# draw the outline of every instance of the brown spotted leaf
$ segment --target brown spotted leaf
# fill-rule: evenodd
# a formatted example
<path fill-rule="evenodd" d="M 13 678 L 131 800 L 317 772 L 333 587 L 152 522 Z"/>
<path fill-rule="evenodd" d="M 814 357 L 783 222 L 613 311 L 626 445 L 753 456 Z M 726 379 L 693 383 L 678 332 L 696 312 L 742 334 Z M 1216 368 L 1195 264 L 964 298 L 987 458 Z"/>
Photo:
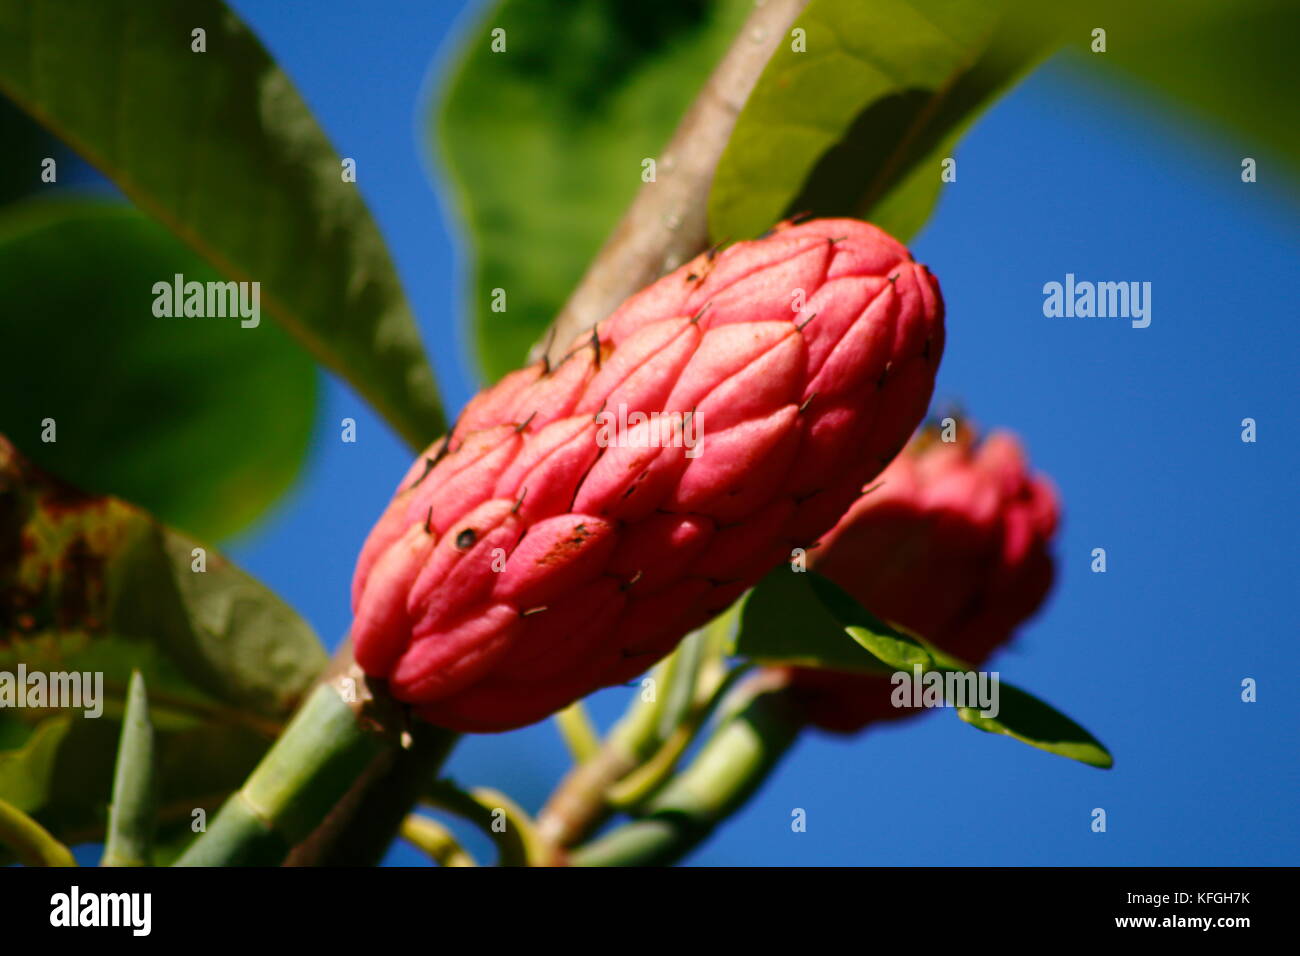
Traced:
<path fill-rule="evenodd" d="M 140 669 L 150 688 L 150 710 L 158 735 L 159 803 L 163 826 L 185 827 L 194 808 L 209 807 L 244 778 L 327 659 L 315 634 L 283 601 L 220 555 L 158 523 L 146 513 L 116 498 L 86 495 L 37 469 L 0 435 L 0 797 L 33 815 L 61 839 L 80 843 L 100 836 L 111 787 L 113 755 L 131 669 Z M 102 679 L 102 692 L 78 708 L 54 707 L 34 696 L 42 675 L 77 673 L 88 692 Z"/>

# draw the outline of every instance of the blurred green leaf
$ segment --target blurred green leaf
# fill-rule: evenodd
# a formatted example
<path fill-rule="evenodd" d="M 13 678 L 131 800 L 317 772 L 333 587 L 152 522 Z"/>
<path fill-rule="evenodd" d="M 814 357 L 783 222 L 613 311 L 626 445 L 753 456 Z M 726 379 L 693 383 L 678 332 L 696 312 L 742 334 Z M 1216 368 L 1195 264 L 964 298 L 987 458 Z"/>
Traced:
<path fill-rule="evenodd" d="M 971 668 L 923 639 L 892 626 L 871 614 L 838 585 L 815 572 L 794 573 L 783 565 L 769 574 L 745 597 L 734 652 L 766 663 L 888 675 L 898 671 L 930 673 L 969 672 Z M 997 717 L 989 718 L 970 707 L 953 707 L 960 719 L 986 732 L 1003 734 L 1030 746 L 1101 768 L 1109 768 L 1114 761 L 1104 746 L 1083 727 L 1033 696 L 999 679 Z"/>
<path fill-rule="evenodd" d="M 640 187 L 643 159 L 656 157 L 752 7 L 750 0 L 667 0 L 656 4 L 609 3 L 604 0 L 507 0 L 495 6 L 468 35 L 461 59 L 432 107 L 428 129 L 452 183 L 455 201 L 467 225 L 470 268 L 468 303 L 482 369 L 492 380 L 518 366 L 548 326 Z M 493 289 L 506 290 L 506 311 L 492 312 Z M 504 29 L 505 52 L 493 52 L 491 30 Z"/>
<path fill-rule="evenodd" d="M 794 38 L 777 49 L 748 100 L 720 162 L 709 199 L 710 231 L 715 239 L 752 237 L 782 218 L 798 212 L 869 219 L 906 242 L 926 221 L 941 189 L 941 159 L 951 155 L 957 140 L 989 102 L 1047 50 L 1047 34 L 1031 19 L 1006 17 L 1004 0 L 813 0 L 794 26 L 804 31 L 805 51 L 796 50 Z"/>
<path fill-rule="evenodd" d="M 273 594 L 212 550 L 196 556 L 196 541 L 160 525 L 139 509 L 113 498 L 86 495 L 39 471 L 0 437 L 0 671 L 102 673 L 103 699 L 72 709 L 0 708 L 0 798 L 33 815 L 64 842 L 86 842 L 102 836 L 113 776 L 114 759 L 131 671 L 138 669 L 150 686 L 150 719 L 154 726 L 159 817 L 172 838 L 196 808 L 212 806 L 243 780 L 327 659 L 310 627 Z"/>
<path fill-rule="evenodd" d="M 1300 6 L 1292 0 L 1240 0 L 1231 4 L 1215 0 L 1184 0 L 1176 5 L 1136 4 L 1119 0 L 1105 0 L 1101 7 L 1077 18 L 1071 47 L 1079 64 L 1100 78 L 1133 80 L 1189 108 L 1197 118 L 1210 121 L 1211 144 L 1235 161 L 1270 150 L 1291 164 L 1284 172 L 1293 178 L 1300 169 L 1300 125 L 1292 120 L 1300 93 L 1300 72 L 1295 67 L 1294 52 L 1300 40 Z M 1096 55 L 1089 50 L 1089 26 L 1107 28 L 1107 52 Z M 1233 138 L 1225 141 L 1224 130 Z"/>
<path fill-rule="evenodd" d="M 342 181 L 340 160 L 299 94 L 245 25 L 219 0 L 62 0 L 58 3 L 0 0 L 0 90 L 105 173 L 142 209 L 153 215 L 231 280 L 261 282 L 262 305 L 321 362 L 349 380 L 409 442 L 422 447 L 442 430 L 442 417 L 430 367 L 382 238 L 354 183 Z M 192 51 L 192 30 L 205 30 L 206 53 Z"/>
<path fill-rule="evenodd" d="M 21 441 L 38 464 L 89 491 L 112 494 L 140 504 L 166 522 L 210 539 L 228 536 L 253 522 L 293 483 L 306 458 L 315 410 L 317 376 L 313 362 L 273 322 L 243 329 L 238 318 L 157 317 L 153 313 L 153 284 L 180 274 L 197 281 L 217 280 L 217 274 L 157 224 L 125 205 L 86 201 L 37 200 L 0 211 L 0 296 L 8 314 L 0 360 L 0 429 Z M 45 419 L 54 420 L 56 442 L 42 441 Z"/>

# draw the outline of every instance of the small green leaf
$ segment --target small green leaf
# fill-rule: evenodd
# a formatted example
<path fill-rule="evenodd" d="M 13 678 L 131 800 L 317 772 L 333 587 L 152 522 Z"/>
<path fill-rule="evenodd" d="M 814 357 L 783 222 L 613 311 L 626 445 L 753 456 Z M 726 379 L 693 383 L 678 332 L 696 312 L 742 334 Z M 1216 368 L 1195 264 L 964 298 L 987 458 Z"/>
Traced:
<path fill-rule="evenodd" d="M 1030 18 L 1004 18 L 1005 0 L 813 0 L 794 26 L 803 32 L 804 50 L 789 42 L 778 48 L 749 97 L 717 169 L 709 201 L 710 230 L 713 238 L 754 236 L 781 218 L 797 212 L 868 219 L 906 241 L 927 219 L 941 188 L 940 159 L 950 156 L 959 136 L 988 104 L 1047 49 L 1047 34 Z"/>
<path fill-rule="evenodd" d="M 772 572 L 744 597 L 734 653 L 766 663 L 888 675 L 900 671 L 913 675 L 918 666 L 922 674 L 969 673 L 973 668 L 924 640 L 875 617 L 835 583 L 815 572 L 794 573 L 783 565 Z M 952 707 L 961 719 L 987 732 L 1004 734 L 1036 748 L 1101 768 L 1111 767 L 1113 760 L 1102 744 L 1081 726 L 1029 694 L 999 679 L 997 717 L 982 717 L 977 709 Z"/>
<path fill-rule="evenodd" d="M 442 417 L 431 371 L 386 246 L 353 181 L 344 181 L 342 162 L 298 92 L 251 32 L 221 0 L 62 0 L 58 3 L 0 0 L 0 90 L 114 181 L 130 199 L 181 238 L 229 280 L 259 282 L 263 311 L 278 320 L 316 359 L 351 382 L 408 441 L 422 448 L 442 430 Z"/>
<path fill-rule="evenodd" d="M 35 200 L 0 211 L 0 300 L 6 303 L 5 349 L 0 350 L 0 378 L 5 384 L 5 399 L 0 405 L 0 430 L 21 440 L 39 465 L 91 492 L 110 494 L 138 503 L 165 522 L 210 539 L 232 535 L 261 516 L 294 481 L 306 459 L 316 407 L 317 373 L 313 362 L 273 322 L 243 329 L 238 318 L 158 317 L 152 312 L 154 282 L 171 283 L 176 273 L 204 283 L 220 276 L 158 224 L 126 205 L 84 200 Z"/>
<path fill-rule="evenodd" d="M 644 159 L 654 159 L 732 40 L 753 0 L 662 0 L 653 4 L 610 3 L 605 0 L 506 0 L 493 6 L 467 37 L 461 59 L 431 108 L 429 136 L 446 169 L 467 227 L 471 270 L 468 300 L 481 367 L 492 380 L 517 366 L 546 329 L 641 186 Z M 504 308 L 492 308 L 497 289 L 505 294 Z"/>
<path fill-rule="evenodd" d="M 20 706 L 0 708 L 0 793 L 70 844 L 102 837 L 131 672 L 138 669 L 149 686 L 149 716 L 155 730 L 155 758 L 160 837 L 175 838 L 197 808 L 210 808 L 241 783 L 327 660 L 310 627 L 278 598 L 221 556 L 116 499 L 83 494 L 39 471 L 0 436 L 0 672 L 102 674 L 95 698 L 72 711 Z"/>
<path fill-rule="evenodd" d="M 996 718 L 982 717 L 979 710 L 967 707 L 957 708 L 958 716 L 967 723 L 986 732 L 1002 734 L 1039 749 L 1107 770 L 1113 766 L 1113 758 L 1104 746 L 1083 727 L 1032 695 L 1003 681 L 998 692 L 999 711 Z"/>
<path fill-rule="evenodd" d="M 815 595 L 831 613 L 839 625 L 860 645 L 890 669 L 910 671 L 916 664 L 927 670 L 936 666 L 930 650 L 921 642 L 895 629 L 870 613 L 834 582 L 814 572 L 807 574 L 807 582 Z"/>
<path fill-rule="evenodd" d="M 145 684 L 138 669 L 131 676 L 117 757 L 105 848 L 101 866 L 145 866 L 150 862 L 154 820 L 154 732 L 149 718 Z"/>
<path fill-rule="evenodd" d="M 733 653 L 762 662 L 888 674 L 893 670 L 851 640 L 846 639 L 843 626 L 812 588 L 813 572 L 796 573 L 786 564 L 772 571 L 744 597 L 733 649 Z"/>

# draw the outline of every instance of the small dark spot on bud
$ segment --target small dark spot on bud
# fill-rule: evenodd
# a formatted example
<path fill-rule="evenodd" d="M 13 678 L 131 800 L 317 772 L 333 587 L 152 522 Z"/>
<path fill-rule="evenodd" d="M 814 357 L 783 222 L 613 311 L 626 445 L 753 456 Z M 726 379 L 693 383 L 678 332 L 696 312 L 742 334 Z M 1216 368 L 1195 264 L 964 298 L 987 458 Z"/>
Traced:
<path fill-rule="evenodd" d="M 814 391 L 814 392 L 810 394 L 798 408 L 798 413 L 801 414 L 806 411 L 816 397 L 818 393 Z"/>
<path fill-rule="evenodd" d="M 817 313 L 812 313 L 804 322 L 796 326 L 796 330 L 801 332 L 807 325 L 817 317 Z"/>
<path fill-rule="evenodd" d="M 536 415 L 537 413 L 535 409 L 525 420 L 517 425 L 515 429 L 515 433 L 522 433 L 528 426 Z"/>
<path fill-rule="evenodd" d="M 520 615 L 522 617 L 528 617 L 548 610 L 548 606 L 539 606 L 522 611 Z"/>
<path fill-rule="evenodd" d="M 432 507 L 429 506 L 424 525 L 424 529 L 427 534 L 433 534 L 432 521 Z"/>
<path fill-rule="evenodd" d="M 887 361 L 883 369 L 881 374 L 876 383 L 878 388 L 882 388 L 892 367 L 892 361 Z"/>
<path fill-rule="evenodd" d="M 476 543 L 477 537 L 475 530 L 471 528 L 466 528 L 459 532 L 456 539 L 456 547 L 463 551 L 468 549 Z"/>

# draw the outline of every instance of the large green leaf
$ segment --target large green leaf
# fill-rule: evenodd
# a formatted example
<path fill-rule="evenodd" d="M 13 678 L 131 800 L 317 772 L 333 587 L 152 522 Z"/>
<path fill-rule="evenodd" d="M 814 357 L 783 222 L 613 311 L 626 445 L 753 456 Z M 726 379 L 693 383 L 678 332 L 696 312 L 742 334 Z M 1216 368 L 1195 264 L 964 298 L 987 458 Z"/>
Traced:
<path fill-rule="evenodd" d="M 0 301 L 5 303 L 4 349 L 0 351 L 0 429 L 25 445 L 38 464 L 89 491 L 114 494 L 140 504 L 162 520 L 212 540 L 239 530 L 261 514 L 293 481 L 305 459 L 313 423 L 317 377 L 314 363 L 272 322 L 244 329 L 239 318 L 167 318 L 153 315 L 153 284 L 180 274 L 199 282 L 218 278 L 215 272 L 153 221 L 125 205 L 85 201 L 36 200 L 0 211 Z M 43 422 L 54 421 L 52 437 Z"/>
<path fill-rule="evenodd" d="M 0 90 L 98 167 L 131 198 L 231 279 L 261 282 L 261 304 L 320 361 L 349 380 L 412 444 L 423 445 L 441 431 L 442 421 L 432 375 L 392 263 L 354 182 L 343 182 L 340 160 L 297 91 L 244 24 L 219 0 L 0 0 Z M 192 30 L 205 30 L 206 53 L 192 51 Z"/>
<path fill-rule="evenodd" d="M 193 808 L 210 807 L 241 782 L 327 659 L 311 628 L 271 592 L 215 552 L 205 552 L 206 570 L 196 570 L 196 541 L 160 525 L 139 509 L 113 498 L 86 495 L 40 472 L 0 437 L 0 674 L 77 672 L 103 675 L 102 717 L 86 716 L 86 708 L 57 709 L 8 706 L 0 709 L 0 797 L 29 813 L 67 843 L 95 839 L 101 834 L 112 783 L 114 757 L 131 671 L 138 668 L 150 687 L 150 719 L 154 725 L 157 796 L 164 839 L 188 823 Z"/>
<path fill-rule="evenodd" d="M 642 161 L 657 155 L 752 7 L 750 0 L 666 0 L 655 4 L 611 3 L 601 0 L 507 0 L 496 5 L 469 35 L 465 51 L 442 95 L 433 103 L 429 129 L 454 187 L 455 199 L 467 224 L 471 279 L 468 297 L 481 366 L 492 379 L 519 365 L 531 345 L 539 339 L 642 184 Z M 492 311 L 493 289 L 506 290 L 506 311 Z M 505 30 L 505 52 L 493 52 L 491 30 Z"/>
<path fill-rule="evenodd" d="M 950 672 L 969 672 L 971 668 L 923 639 L 892 626 L 871 614 L 838 585 L 814 572 L 793 573 L 786 566 L 775 569 L 746 596 L 734 649 L 736 653 L 765 663 L 883 674 L 898 672 L 944 675 Z M 1003 734 L 1030 746 L 1104 769 L 1114 765 L 1108 750 L 1083 727 L 1032 695 L 999 679 L 997 716 L 991 718 L 970 707 L 952 707 L 960 719 L 986 732 Z M 880 692 L 876 686 L 866 692 Z"/>
<path fill-rule="evenodd" d="M 783 217 L 798 212 L 867 218 L 906 241 L 925 222 L 941 188 L 941 159 L 951 155 L 958 137 L 989 102 L 1047 49 L 1047 35 L 1032 20 L 1005 16 L 1007 4 L 996 0 L 813 0 L 794 27 L 804 32 L 805 49 L 799 50 L 794 39 L 778 48 L 748 100 L 720 162 L 709 199 L 710 231 L 715 239 L 752 237 Z"/>
<path fill-rule="evenodd" d="M 1078 61 L 1101 77 L 1132 78 L 1191 108 L 1196 115 L 1232 132 L 1228 139 L 1217 129 L 1209 143 L 1236 161 L 1250 155 L 1261 161 L 1260 151 L 1272 151 L 1291 165 L 1284 173 L 1294 178 L 1300 167 L 1300 124 L 1281 119 L 1293 115 L 1300 96 L 1300 72 L 1294 66 L 1295 49 L 1300 40 L 1300 5 L 1291 0 L 1240 0 L 1231 4 L 1216 0 L 1183 0 L 1176 5 L 1131 3 L 1127 0 L 1106 0 L 1101 12 L 1094 9 L 1087 20 L 1072 27 Z M 1087 44 L 1087 26 L 1107 27 L 1107 52 L 1094 55 Z M 1266 166 L 1260 174 L 1264 180 L 1277 178 Z"/>

